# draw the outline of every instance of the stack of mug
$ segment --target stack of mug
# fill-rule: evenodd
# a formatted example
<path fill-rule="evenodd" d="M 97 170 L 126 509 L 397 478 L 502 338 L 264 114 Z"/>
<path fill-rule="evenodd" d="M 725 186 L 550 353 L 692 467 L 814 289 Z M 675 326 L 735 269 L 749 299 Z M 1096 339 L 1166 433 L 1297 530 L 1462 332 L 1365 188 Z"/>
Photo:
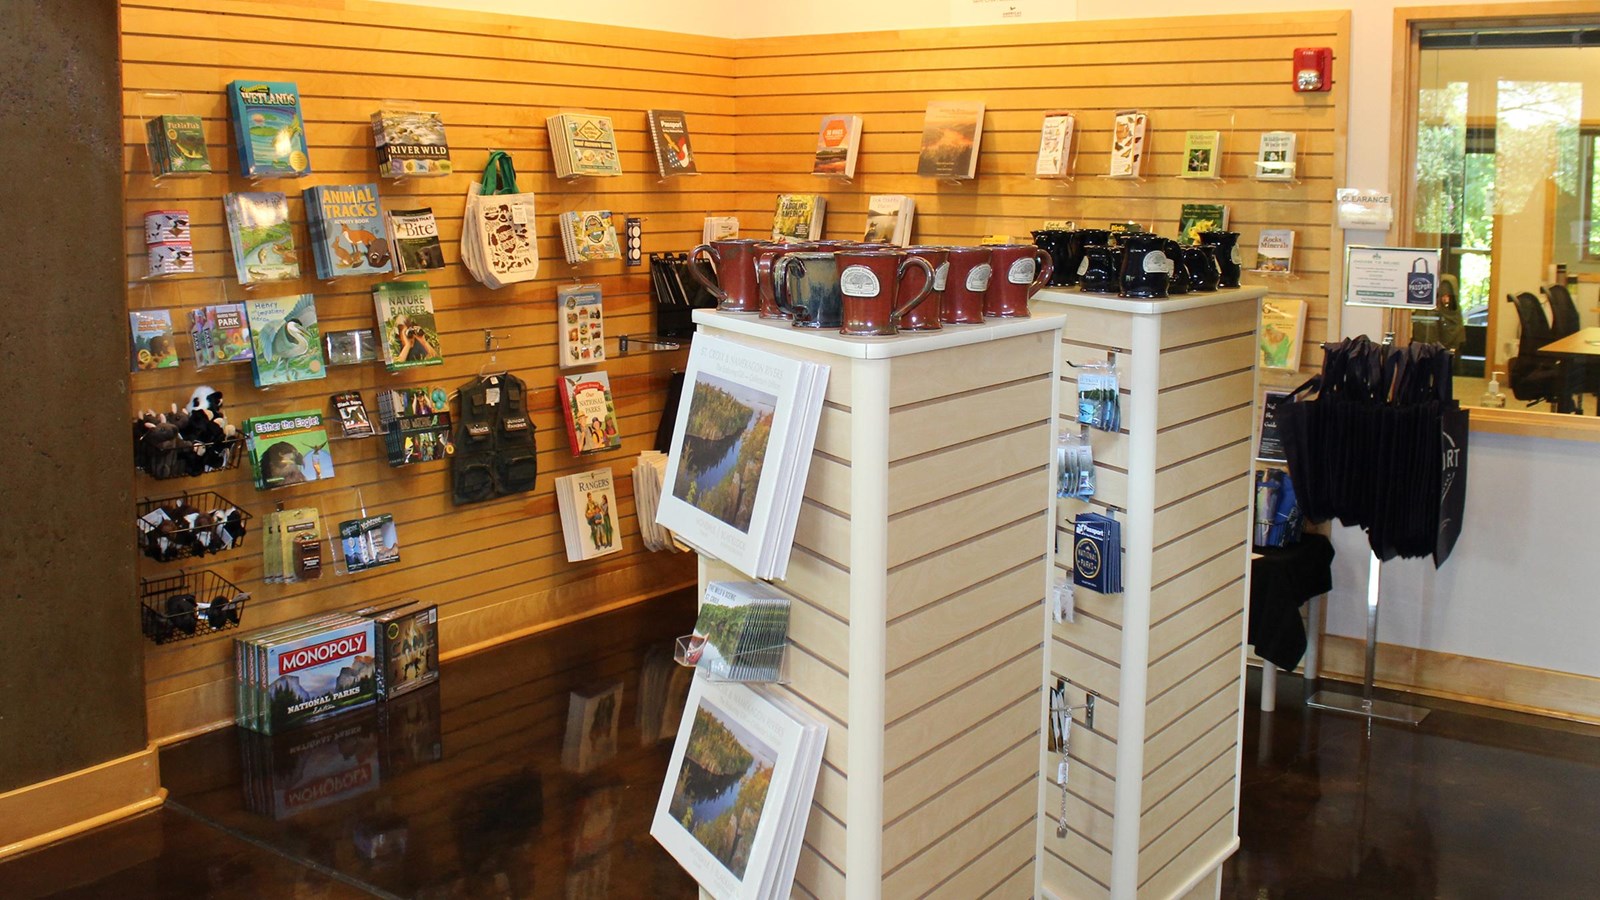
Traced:
<path fill-rule="evenodd" d="M 986 318 L 1027 317 L 1029 299 L 1051 280 L 1056 264 L 1049 252 L 1033 245 L 1013 244 L 972 247 L 944 246 L 910 246 L 835 240 L 783 244 L 751 239 L 732 239 L 703 244 L 690 251 L 690 258 L 708 257 L 715 269 L 714 280 L 695 266 L 689 269 L 718 299 L 718 310 L 789 321 L 796 327 L 837 330 L 846 335 L 883 336 L 940 329 L 945 326 L 981 324 Z"/>
<path fill-rule="evenodd" d="M 1115 234 L 1105 229 L 1050 230 L 1032 231 L 1036 246 L 1048 253 L 1054 262 L 1054 276 L 1048 281 L 1051 287 L 1078 287 L 1085 292 L 1145 299 L 1239 287 L 1242 270 L 1238 248 L 1239 233 L 1217 231 L 1201 232 L 1199 245 L 1183 246 L 1175 240 L 1146 232 L 1124 232 Z"/>

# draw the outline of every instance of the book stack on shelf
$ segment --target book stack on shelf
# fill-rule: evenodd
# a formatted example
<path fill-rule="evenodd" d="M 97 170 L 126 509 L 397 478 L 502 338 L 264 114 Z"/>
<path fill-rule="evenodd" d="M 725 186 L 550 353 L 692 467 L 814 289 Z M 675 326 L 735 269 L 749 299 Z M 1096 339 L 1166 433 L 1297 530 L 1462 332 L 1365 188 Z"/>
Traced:
<path fill-rule="evenodd" d="M 614 223 L 612 211 L 607 210 L 565 211 L 558 216 L 565 257 L 568 263 L 574 265 L 604 260 L 622 259 L 622 253 Z"/>
<path fill-rule="evenodd" d="M 646 115 L 659 174 L 663 178 L 680 175 L 693 175 L 698 173 L 685 115 L 681 110 L 649 109 Z"/>
<path fill-rule="evenodd" d="M 852 179 L 855 175 L 861 134 L 862 120 L 859 115 L 826 115 L 820 124 L 814 157 L 812 173 L 816 175 L 832 176 Z"/>
<path fill-rule="evenodd" d="M 286 195 L 281 192 L 239 192 L 224 195 L 224 207 L 238 283 L 248 285 L 299 279 L 300 272 L 289 214 Z"/>
<path fill-rule="evenodd" d="M 716 900 L 776 900 L 790 896 L 822 759 L 827 727 L 766 689 L 696 677 L 691 686 L 650 833 Z M 731 785 L 727 802 L 708 792 L 708 785 Z"/>
<path fill-rule="evenodd" d="M 429 284 L 424 281 L 407 281 L 380 282 L 372 287 L 378 338 L 386 367 L 391 373 L 426 366 L 441 365 L 444 360 Z"/>
<path fill-rule="evenodd" d="M 380 174 L 385 178 L 420 177 L 438 177 L 450 175 L 453 170 L 443 123 L 439 113 L 407 108 L 385 107 L 371 114 L 371 123 Z"/>
<path fill-rule="evenodd" d="M 574 456 L 591 454 L 621 447 L 622 441 L 616 417 L 614 401 L 608 375 L 604 370 L 563 376 L 558 384 L 570 450 Z"/>
<path fill-rule="evenodd" d="M 436 220 L 430 207 L 389 211 L 385 213 L 385 223 L 391 242 L 394 271 L 403 274 L 443 268 L 445 264 Z"/>
<path fill-rule="evenodd" d="M 561 349 L 558 363 L 561 368 L 573 368 L 604 362 L 606 358 L 601 289 L 598 284 L 563 285 L 557 289 L 557 327 Z"/>
<path fill-rule="evenodd" d="M 771 235 L 772 240 L 782 242 L 810 241 L 821 239 L 827 202 L 826 197 L 816 194 L 780 194 L 777 201 Z"/>
<path fill-rule="evenodd" d="M 384 437 L 388 463 L 393 467 L 443 460 L 454 454 L 452 426 L 447 390 L 441 385 L 424 385 L 378 391 L 379 422 L 384 426 Z"/>
<path fill-rule="evenodd" d="M 869 200 L 866 227 L 863 240 L 867 242 L 886 242 L 904 246 L 910 242 L 916 200 L 906 195 L 872 195 Z"/>
<path fill-rule="evenodd" d="M 633 470 L 634 499 L 641 538 L 647 549 L 654 551 L 682 552 L 685 548 L 675 539 L 671 531 L 659 524 L 657 517 L 663 489 L 668 455 L 654 450 L 647 450 L 640 453 Z"/>
<path fill-rule="evenodd" d="M 236 80 L 229 84 L 226 90 L 240 166 L 237 174 L 250 178 L 300 177 L 312 173 L 298 89 L 294 83 L 245 80 Z"/>
<path fill-rule="evenodd" d="M 564 179 L 580 176 L 616 176 L 622 174 L 612 121 L 608 116 L 580 113 L 563 113 L 547 118 L 547 128 L 557 176 Z"/>
<path fill-rule="evenodd" d="M 707 335 L 692 344 L 685 376 L 685 394 L 676 419 L 658 521 L 691 546 L 758 579 L 782 578 L 786 573 L 829 371 L 828 367 Z"/>
<path fill-rule="evenodd" d="M 706 585 L 694 632 L 680 641 L 682 662 L 696 668 L 713 681 L 776 682 L 784 680 L 782 670 L 792 598 L 781 590 L 762 582 L 711 582 Z"/>
<path fill-rule="evenodd" d="M 568 562 L 578 562 L 617 552 L 621 549 L 620 510 L 615 492 L 611 468 L 607 467 L 555 479 L 555 488 Z"/>
<path fill-rule="evenodd" d="M 391 251 L 385 228 L 385 217 L 381 208 L 376 184 L 320 185 L 303 191 L 303 200 L 306 208 L 317 277 L 326 280 L 352 275 L 382 274 L 391 271 Z"/>
<path fill-rule="evenodd" d="M 732 216 L 709 216 L 704 219 L 702 233 L 702 243 L 710 243 L 714 241 L 738 238 L 740 229 L 739 218 Z"/>

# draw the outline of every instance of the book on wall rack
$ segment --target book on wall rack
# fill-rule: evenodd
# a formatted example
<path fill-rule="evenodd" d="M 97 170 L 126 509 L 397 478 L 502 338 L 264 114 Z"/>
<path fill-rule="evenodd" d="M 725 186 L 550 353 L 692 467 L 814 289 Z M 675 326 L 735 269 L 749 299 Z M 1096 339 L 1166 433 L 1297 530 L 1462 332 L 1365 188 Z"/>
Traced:
<path fill-rule="evenodd" d="M 384 215 L 387 231 L 391 239 L 395 273 L 403 274 L 443 268 L 445 264 L 436 220 L 430 206 L 413 209 L 388 211 Z"/>
<path fill-rule="evenodd" d="M 1259 363 L 1262 368 L 1292 371 L 1299 370 L 1307 306 L 1303 300 L 1267 299 L 1263 301 L 1261 317 L 1261 336 L 1259 342 Z"/>
<path fill-rule="evenodd" d="M 680 110 L 668 110 L 650 109 L 647 113 L 647 120 L 660 176 L 664 178 L 677 175 L 699 174 L 684 113 Z"/>
<path fill-rule="evenodd" d="M 909 244 L 915 208 L 915 200 L 909 196 L 899 195 L 872 195 L 869 200 L 866 227 L 863 240 L 867 242 L 887 242 L 904 246 Z"/>
<path fill-rule="evenodd" d="M 1256 165 L 1256 176 L 1258 180 L 1281 181 L 1290 181 L 1295 177 L 1297 136 L 1294 132 L 1282 131 L 1263 132 L 1260 140 Z"/>
<path fill-rule="evenodd" d="M 740 223 L 738 218 L 733 216 L 708 216 L 704 218 L 701 243 L 710 243 L 714 241 L 737 238 L 740 231 Z"/>
<path fill-rule="evenodd" d="M 254 355 L 250 330 L 244 305 L 236 302 L 198 307 L 189 312 L 190 329 L 197 368 L 230 363 L 251 361 Z"/>
<path fill-rule="evenodd" d="M 371 114 L 371 123 L 380 175 L 387 178 L 418 177 L 438 177 L 450 175 L 453 170 L 443 122 L 440 113 L 408 108 L 384 107 Z"/>
<path fill-rule="evenodd" d="M 1034 175 L 1041 177 L 1059 177 L 1071 172 L 1071 157 L 1072 143 L 1075 127 L 1075 116 L 1066 112 L 1054 112 L 1045 114 L 1041 129 L 1040 141 Z"/>
<path fill-rule="evenodd" d="M 557 289 L 557 331 L 560 336 L 561 353 L 558 361 L 561 368 L 572 368 L 605 362 L 605 342 L 603 326 L 602 296 L 599 284 L 564 285 Z"/>
<path fill-rule="evenodd" d="M 685 371 L 685 395 L 677 410 L 658 522 L 689 544 L 755 578 L 783 578 L 786 572 L 829 371 L 828 367 L 709 335 L 694 340 Z"/>
<path fill-rule="evenodd" d="M 1221 132 L 1217 130 L 1190 130 L 1186 132 L 1180 176 L 1187 178 L 1214 179 L 1219 175 L 1221 159 Z"/>
<path fill-rule="evenodd" d="M 622 253 L 615 228 L 612 211 L 607 210 L 564 211 L 559 218 L 565 258 L 569 264 L 574 265 L 597 261 L 621 259 Z"/>
<path fill-rule="evenodd" d="M 210 173 L 212 168 L 204 135 L 202 117 L 194 115 L 158 115 L 146 121 L 146 143 L 154 174 L 159 177 L 165 175 Z"/>
<path fill-rule="evenodd" d="M 622 174 L 612 120 L 607 116 L 583 113 L 561 113 L 547 118 L 547 128 L 558 178 L 581 176 L 614 176 Z"/>
<path fill-rule="evenodd" d="M 311 172 L 298 89 L 295 83 L 246 80 L 235 80 L 228 85 L 225 92 L 229 106 L 240 165 L 239 175 L 251 178 L 299 177 Z"/>
<path fill-rule="evenodd" d="M 237 279 L 240 284 L 249 285 L 298 279 L 301 275 L 290 221 L 286 195 L 281 192 L 239 192 L 224 195 L 224 207 Z"/>
<path fill-rule="evenodd" d="M 615 412 L 615 406 L 608 375 L 602 371 L 563 376 L 558 384 L 569 442 L 569 448 L 574 456 L 584 455 L 620 448 L 622 441 Z"/>
<path fill-rule="evenodd" d="M 649 832 L 715 900 L 772 900 L 791 896 L 828 728 L 773 692 L 746 684 L 694 677 Z"/>
<path fill-rule="evenodd" d="M 657 520 L 657 511 L 661 500 L 668 455 L 654 450 L 641 451 L 632 473 L 636 514 L 641 539 L 648 550 L 679 552 L 684 549 L 674 539 L 670 530 L 660 525 Z"/>
<path fill-rule="evenodd" d="M 424 366 L 441 365 L 444 360 L 429 284 L 419 279 L 378 283 L 372 287 L 372 293 L 379 340 L 387 370 L 393 372 Z"/>
<path fill-rule="evenodd" d="M 1292 263 L 1295 231 L 1291 229 L 1263 229 L 1258 236 L 1257 257 L 1255 271 L 1277 275 L 1291 275 L 1293 268 Z"/>
<path fill-rule="evenodd" d="M 609 467 L 555 479 L 555 489 L 569 563 L 581 561 L 617 552 L 621 549 L 620 510 L 615 492 L 612 473 Z"/>
<path fill-rule="evenodd" d="M 272 385 L 325 378 L 327 373 L 314 296 L 310 293 L 279 297 L 247 300 L 244 305 L 252 343 L 254 380 L 256 387 L 264 388 Z"/>
<path fill-rule="evenodd" d="M 1113 139 L 1108 175 L 1112 177 L 1138 177 L 1141 172 L 1149 120 L 1147 114 L 1136 110 L 1124 110 L 1116 113 L 1114 118 Z"/>
<path fill-rule="evenodd" d="M 787 637 L 792 599 L 788 594 L 763 582 L 721 581 L 707 584 L 685 660 L 715 679 L 750 682 L 779 680 Z"/>
<path fill-rule="evenodd" d="M 771 235 L 772 240 L 782 242 L 817 240 L 823 235 L 822 227 L 826 209 L 826 197 L 816 194 L 779 194 L 777 200 Z"/>
<path fill-rule="evenodd" d="M 862 120 L 858 115 L 836 114 L 823 117 L 819 129 L 812 171 L 813 175 L 838 176 L 849 179 L 854 177 L 858 157 Z"/>
<path fill-rule="evenodd" d="M 165 368 L 175 368 L 180 366 L 170 309 L 152 309 L 129 312 L 130 328 L 130 371 L 134 372 Z"/>
<path fill-rule="evenodd" d="M 449 392 L 442 385 L 421 385 L 378 391 L 377 403 L 388 463 L 392 468 L 443 460 L 455 454 L 452 419 L 449 410 Z"/>
<path fill-rule="evenodd" d="M 305 410 L 296 412 L 256 417 L 245 420 L 243 430 L 248 448 L 253 479 L 256 489 L 263 490 L 333 478 L 335 474 L 322 414 L 317 410 Z"/>
<path fill-rule="evenodd" d="M 317 277 L 325 280 L 344 276 L 387 273 L 391 270 L 391 252 L 376 183 L 340 185 L 319 185 L 303 191 Z"/>
<path fill-rule="evenodd" d="M 976 101 L 931 101 L 927 107 L 921 141 L 917 172 L 919 176 L 947 179 L 970 179 L 975 177 L 985 109 L 984 103 Z"/>
<path fill-rule="evenodd" d="M 1178 228 L 1179 242 L 1186 244 L 1199 244 L 1199 233 L 1209 231 L 1225 231 L 1228 225 L 1229 207 L 1224 204 L 1208 204 L 1186 203 L 1181 206 Z"/>

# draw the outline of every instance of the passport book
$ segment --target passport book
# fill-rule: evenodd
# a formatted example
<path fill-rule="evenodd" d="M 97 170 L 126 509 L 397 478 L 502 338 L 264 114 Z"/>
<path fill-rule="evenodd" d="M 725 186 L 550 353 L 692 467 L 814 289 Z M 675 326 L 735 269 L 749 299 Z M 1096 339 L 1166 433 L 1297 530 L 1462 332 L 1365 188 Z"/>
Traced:
<path fill-rule="evenodd" d="M 1074 526 L 1073 577 L 1074 584 L 1104 594 L 1122 593 L 1121 550 L 1120 523 L 1110 517 L 1095 513 L 1082 513 L 1076 517 Z"/>

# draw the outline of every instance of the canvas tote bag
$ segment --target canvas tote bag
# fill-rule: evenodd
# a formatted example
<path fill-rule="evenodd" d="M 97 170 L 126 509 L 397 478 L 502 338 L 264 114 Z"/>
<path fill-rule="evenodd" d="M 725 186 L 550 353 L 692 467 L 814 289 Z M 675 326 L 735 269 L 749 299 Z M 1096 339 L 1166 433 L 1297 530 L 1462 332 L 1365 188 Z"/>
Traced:
<path fill-rule="evenodd" d="M 461 259 L 473 277 L 490 288 L 497 289 L 513 283 L 532 280 L 537 276 L 539 265 L 535 228 L 535 194 L 518 192 L 514 168 L 510 156 L 503 151 L 492 151 L 481 181 L 472 183 L 468 188 L 462 234 Z"/>

